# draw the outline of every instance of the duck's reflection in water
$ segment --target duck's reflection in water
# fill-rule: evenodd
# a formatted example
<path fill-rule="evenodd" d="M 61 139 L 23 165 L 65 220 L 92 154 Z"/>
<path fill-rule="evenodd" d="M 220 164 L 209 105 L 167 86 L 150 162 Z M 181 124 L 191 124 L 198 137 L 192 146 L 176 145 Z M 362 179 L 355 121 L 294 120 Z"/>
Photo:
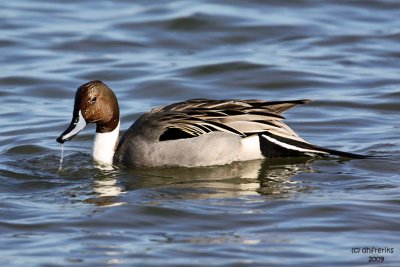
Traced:
<path fill-rule="evenodd" d="M 314 172 L 313 163 L 315 159 L 306 158 L 286 159 L 282 158 L 280 159 L 272 159 L 264 161 L 260 170 L 258 179 L 259 185 L 257 193 L 268 196 L 283 197 L 299 192 L 309 190 L 313 188 L 311 185 L 303 183 L 300 179 L 295 179 L 295 176 L 301 173 Z"/>
<path fill-rule="evenodd" d="M 286 159 L 282 158 L 233 163 L 229 165 L 197 168 L 128 169 L 101 170 L 93 179 L 92 189 L 95 196 L 85 201 L 103 206 L 112 206 L 125 204 L 120 197 L 121 193 L 137 190 L 147 190 L 147 196 L 154 200 L 179 199 L 230 198 L 255 195 L 262 195 L 276 197 L 283 197 L 313 188 L 298 179 L 293 179 L 298 173 L 313 172 L 312 164 L 314 160 L 305 158 L 293 159 Z"/>
<path fill-rule="evenodd" d="M 93 181 L 92 185 L 93 195 L 94 195 L 84 201 L 87 203 L 95 204 L 99 206 L 117 206 L 122 205 L 127 203 L 119 200 L 119 196 L 125 192 L 123 186 L 119 183 L 118 174 L 119 174 L 118 169 L 110 168 L 98 168 L 99 172 L 93 177 Z"/>

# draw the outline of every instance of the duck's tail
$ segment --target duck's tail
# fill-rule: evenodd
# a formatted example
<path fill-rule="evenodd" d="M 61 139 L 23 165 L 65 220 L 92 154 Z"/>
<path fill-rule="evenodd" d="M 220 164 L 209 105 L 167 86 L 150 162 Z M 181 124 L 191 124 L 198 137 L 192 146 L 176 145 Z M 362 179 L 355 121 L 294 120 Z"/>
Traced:
<path fill-rule="evenodd" d="M 327 156 L 332 155 L 349 158 L 359 159 L 370 158 L 370 156 L 346 152 L 341 151 L 322 147 L 305 142 L 284 137 L 267 132 L 259 134 L 260 142 L 260 146 L 263 156 L 268 157 L 287 157 L 310 156 Z"/>

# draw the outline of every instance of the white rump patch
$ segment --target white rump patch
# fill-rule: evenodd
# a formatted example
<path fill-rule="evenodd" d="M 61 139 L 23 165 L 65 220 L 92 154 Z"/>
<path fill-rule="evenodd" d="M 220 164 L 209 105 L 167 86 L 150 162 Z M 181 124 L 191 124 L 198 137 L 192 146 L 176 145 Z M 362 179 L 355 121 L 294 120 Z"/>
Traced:
<path fill-rule="evenodd" d="M 252 135 L 252 136 L 244 138 L 241 141 L 242 147 L 242 151 L 239 156 L 241 161 L 242 160 L 249 160 L 262 159 L 264 158 L 261 152 L 259 136 L 257 135 Z"/>

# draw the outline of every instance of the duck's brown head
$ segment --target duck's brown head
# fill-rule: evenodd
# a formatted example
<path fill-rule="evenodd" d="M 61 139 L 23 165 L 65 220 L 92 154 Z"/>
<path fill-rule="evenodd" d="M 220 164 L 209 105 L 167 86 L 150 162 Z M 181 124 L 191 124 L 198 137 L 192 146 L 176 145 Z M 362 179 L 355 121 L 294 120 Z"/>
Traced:
<path fill-rule="evenodd" d="M 101 133 L 105 133 L 113 131 L 118 126 L 119 120 L 119 108 L 117 99 L 113 91 L 105 84 L 101 81 L 91 81 L 80 86 L 76 91 L 74 107 L 72 120 L 68 128 L 56 139 L 60 144 L 70 140 L 82 130 L 84 129 L 87 123 L 96 123 L 96 132 Z"/>

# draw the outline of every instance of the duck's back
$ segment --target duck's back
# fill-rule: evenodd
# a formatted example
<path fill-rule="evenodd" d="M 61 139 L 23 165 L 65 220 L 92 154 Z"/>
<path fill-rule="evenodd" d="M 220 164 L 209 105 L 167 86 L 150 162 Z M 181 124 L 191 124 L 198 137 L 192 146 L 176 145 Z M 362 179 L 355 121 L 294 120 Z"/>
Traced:
<path fill-rule="evenodd" d="M 271 102 L 260 100 L 218 100 L 194 99 L 154 109 L 140 117 L 128 130 L 121 139 L 115 153 L 115 162 L 131 166 L 153 167 L 162 166 L 182 166 L 189 167 L 228 164 L 234 161 L 248 160 L 269 157 L 336 154 L 353 157 L 358 155 L 322 148 L 311 144 L 304 140 L 283 122 L 284 118 L 281 114 L 292 107 L 309 102 L 306 100 L 280 101 Z"/>

